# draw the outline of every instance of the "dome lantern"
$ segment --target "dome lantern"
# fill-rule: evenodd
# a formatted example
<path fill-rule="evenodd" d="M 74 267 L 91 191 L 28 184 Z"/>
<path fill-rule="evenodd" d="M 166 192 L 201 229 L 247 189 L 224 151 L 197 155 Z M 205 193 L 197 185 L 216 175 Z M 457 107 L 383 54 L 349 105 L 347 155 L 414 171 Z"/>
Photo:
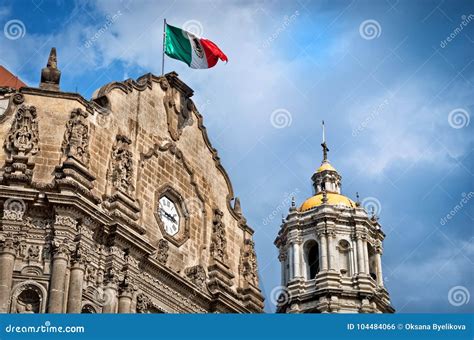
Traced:
<path fill-rule="evenodd" d="M 323 139 L 321 145 L 323 153 L 323 159 L 320 167 L 314 173 L 311 178 L 313 182 L 314 193 L 317 195 L 323 191 L 327 191 L 329 193 L 333 193 L 340 194 L 341 182 L 341 177 L 338 173 L 336 169 L 331 165 L 328 159 L 328 153 L 329 149 L 327 146 L 325 138 L 325 131 L 324 120 L 322 123 L 322 133 Z"/>

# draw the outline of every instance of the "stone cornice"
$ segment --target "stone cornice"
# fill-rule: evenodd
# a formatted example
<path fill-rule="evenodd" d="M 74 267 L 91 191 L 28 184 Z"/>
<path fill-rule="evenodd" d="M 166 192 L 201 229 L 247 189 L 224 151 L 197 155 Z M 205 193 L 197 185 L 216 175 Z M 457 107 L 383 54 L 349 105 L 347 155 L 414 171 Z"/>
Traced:
<path fill-rule="evenodd" d="M 54 91 L 43 89 L 28 87 L 24 87 L 19 89 L 19 93 L 29 95 L 33 95 L 46 97 L 59 98 L 71 100 L 74 100 L 81 104 L 87 111 L 87 112 L 92 114 L 95 110 L 99 109 L 96 103 L 91 101 L 86 100 L 83 96 L 78 93 L 66 92 Z"/>

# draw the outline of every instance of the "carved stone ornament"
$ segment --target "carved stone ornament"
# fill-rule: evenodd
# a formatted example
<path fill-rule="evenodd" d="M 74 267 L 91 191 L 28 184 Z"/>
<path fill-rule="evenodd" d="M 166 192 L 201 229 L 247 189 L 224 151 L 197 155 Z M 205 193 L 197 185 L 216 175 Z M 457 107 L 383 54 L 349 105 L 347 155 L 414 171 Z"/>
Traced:
<path fill-rule="evenodd" d="M 38 261 L 40 260 L 41 248 L 37 245 L 31 245 L 28 249 L 28 259 L 32 261 Z"/>
<path fill-rule="evenodd" d="M 137 295 L 136 308 L 136 312 L 139 313 L 148 313 L 148 307 L 150 303 L 150 300 L 145 294 L 141 293 Z"/>
<path fill-rule="evenodd" d="M 21 199 L 9 198 L 4 202 L 3 217 L 4 220 L 15 221 L 22 221 L 27 207 L 25 202 Z"/>
<path fill-rule="evenodd" d="M 279 254 L 278 258 L 280 262 L 285 262 L 287 259 L 287 252 L 285 250 L 281 250 Z"/>
<path fill-rule="evenodd" d="M 124 256 L 124 260 L 126 267 L 131 269 L 138 270 L 139 264 L 139 260 L 129 254 L 125 254 Z"/>
<path fill-rule="evenodd" d="M 223 212 L 218 209 L 214 209 L 213 228 L 211 239 L 210 251 L 211 255 L 214 259 L 218 260 L 223 263 L 227 263 L 227 246 L 225 226 L 223 222 L 222 223 Z"/>
<path fill-rule="evenodd" d="M 204 269 L 201 265 L 197 265 L 185 269 L 185 273 L 186 275 L 191 281 L 194 284 L 199 287 L 203 287 L 204 284 L 206 280 L 206 274 Z"/>
<path fill-rule="evenodd" d="M 167 117 L 167 123 L 169 132 L 173 140 L 175 141 L 179 140 L 184 127 L 191 122 L 191 113 L 194 107 L 192 100 L 185 94 L 170 84 L 166 78 L 163 78 L 160 83 L 162 88 L 165 92 L 163 100 Z"/>
<path fill-rule="evenodd" d="M 19 237 L 13 236 L 10 234 L 4 235 L 0 234 L 0 252 L 11 252 L 15 253 L 19 250 L 20 246 L 20 242 L 18 238 Z"/>
<path fill-rule="evenodd" d="M 71 252 L 71 262 L 74 264 L 85 264 L 86 261 L 88 256 L 87 251 L 82 245 L 79 241 L 78 243 L 76 243 L 75 247 Z"/>
<path fill-rule="evenodd" d="M 69 257 L 74 249 L 67 239 L 62 240 L 64 241 L 53 241 L 52 244 L 52 252 L 55 257 L 58 256 L 69 258 Z"/>
<path fill-rule="evenodd" d="M 15 93 L 13 96 L 13 103 L 17 105 L 19 105 L 23 104 L 24 100 L 24 95 L 20 93 Z"/>
<path fill-rule="evenodd" d="M 95 267 L 94 267 L 90 264 L 89 263 L 86 267 L 84 276 L 84 280 L 87 282 L 92 282 L 90 283 L 95 284 L 97 280 L 97 271 Z"/>
<path fill-rule="evenodd" d="M 247 239 L 244 243 L 244 247 L 241 253 L 240 269 L 240 273 L 246 281 L 254 285 L 254 286 L 258 286 L 258 281 L 256 253 L 254 247 L 254 243 L 252 239 Z"/>
<path fill-rule="evenodd" d="M 4 143 L 5 150 L 11 155 L 27 156 L 36 154 L 39 150 L 38 127 L 36 107 L 32 106 L 21 105 L 16 112 L 12 125 Z"/>
<path fill-rule="evenodd" d="M 61 149 L 66 158 L 72 157 L 82 163 L 83 165 L 88 166 L 90 157 L 88 148 L 89 144 L 89 125 L 87 119 L 87 113 L 81 109 L 72 110 L 70 118 L 66 125 L 66 129 Z"/>
<path fill-rule="evenodd" d="M 169 244 L 167 240 L 161 239 L 158 243 L 157 256 L 157 260 L 162 263 L 165 264 L 166 264 L 168 258 Z"/>
<path fill-rule="evenodd" d="M 122 135 L 117 135 L 115 145 L 113 146 L 110 164 L 108 171 L 108 179 L 116 190 L 117 190 L 132 196 L 135 189 L 133 185 L 133 176 L 134 172 L 133 161 L 133 155 L 129 148 L 131 141 L 130 139 Z"/>

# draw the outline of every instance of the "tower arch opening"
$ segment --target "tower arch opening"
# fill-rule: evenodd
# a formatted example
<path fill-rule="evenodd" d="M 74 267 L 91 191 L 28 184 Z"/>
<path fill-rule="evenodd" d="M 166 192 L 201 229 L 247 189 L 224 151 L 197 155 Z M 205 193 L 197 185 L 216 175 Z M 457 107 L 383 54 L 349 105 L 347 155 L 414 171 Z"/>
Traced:
<path fill-rule="evenodd" d="M 304 249 L 305 251 L 306 274 L 306 279 L 311 280 L 315 278 L 317 274 L 320 270 L 319 247 L 318 243 L 313 240 L 306 242 Z"/>
<path fill-rule="evenodd" d="M 367 244 L 368 249 L 368 255 L 369 269 L 368 267 L 370 277 L 375 281 L 377 281 L 377 270 L 376 261 L 375 250 L 371 244 Z"/>

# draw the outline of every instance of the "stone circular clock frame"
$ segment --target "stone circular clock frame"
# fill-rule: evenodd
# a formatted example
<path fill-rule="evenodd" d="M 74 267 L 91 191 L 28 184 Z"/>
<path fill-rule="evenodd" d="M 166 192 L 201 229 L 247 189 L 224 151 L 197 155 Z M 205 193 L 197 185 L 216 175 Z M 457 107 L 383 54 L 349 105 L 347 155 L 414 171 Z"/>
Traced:
<path fill-rule="evenodd" d="M 163 237 L 164 238 L 176 246 L 180 246 L 188 240 L 190 236 L 190 217 L 187 209 L 185 205 L 185 200 L 174 188 L 169 185 L 165 185 L 158 189 L 155 194 L 154 211 L 154 215 L 159 227 Z M 165 229 L 164 223 L 162 221 L 158 210 L 159 204 L 160 199 L 165 196 L 174 203 L 177 209 L 180 219 L 179 231 L 173 236 L 169 234 Z"/>

